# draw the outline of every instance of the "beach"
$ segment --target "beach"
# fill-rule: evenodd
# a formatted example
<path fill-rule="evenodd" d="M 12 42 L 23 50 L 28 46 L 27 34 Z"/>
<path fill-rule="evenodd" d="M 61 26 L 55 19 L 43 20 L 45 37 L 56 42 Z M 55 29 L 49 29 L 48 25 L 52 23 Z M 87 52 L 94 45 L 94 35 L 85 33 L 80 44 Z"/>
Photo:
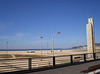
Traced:
<path fill-rule="evenodd" d="M 47 56 L 52 56 L 52 50 L 41 50 L 43 51 L 39 50 L 30 51 L 32 50 L 28 51 L 0 51 L 0 55 L 5 54 L 10 54 L 17 55 L 15 54 L 19 55 L 17 54 L 24 55 L 41 55 L 41 51 L 42 53 L 42 55 Z M 71 50 L 54 50 L 54 56 L 68 55 L 77 54 L 81 54 L 88 53 L 87 50 L 88 49 L 73 49 Z M 96 52 L 100 52 L 100 47 L 96 47 Z"/>
<path fill-rule="evenodd" d="M 43 56 L 44 55 L 52 56 L 52 50 L 41 50 L 43 51 L 39 50 L 36 50 L 32 52 L 31 50 L 29 51 L 0 51 L 0 54 L 15 54 L 28 55 L 41 55 L 41 51 Z M 54 55 L 56 56 L 63 55 L 67 55 L 76 54 L 80 54 L 81 51 L 81 55 L 83 53 L 87 53 L 87 50 L 85 49 L 79 49 L 77 50 L 54 50 Z"/>

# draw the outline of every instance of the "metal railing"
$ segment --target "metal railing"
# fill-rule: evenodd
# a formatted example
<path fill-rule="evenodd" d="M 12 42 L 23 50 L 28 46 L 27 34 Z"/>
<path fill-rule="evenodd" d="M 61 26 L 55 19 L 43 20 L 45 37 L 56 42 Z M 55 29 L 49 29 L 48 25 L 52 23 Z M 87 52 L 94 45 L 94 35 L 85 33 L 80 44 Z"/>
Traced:
<path fill-rule="evenodd" d="M 87 61 L 100 59 L 100 52 L 94 53 L 94 57 L 93 54 L 93 53 L 78 54 L 68 55 L 59 56 L 47 57 L 43 57 L 41 61 L 41 57 L 39 58 L 23 58 L 17 59 L 19 58 L 15 59 L 0 59 L 0 73 L 11 72 L 17 71 L 28 70 L 36 69 L 40 68 L 49 67 L 56 67 L 54 66 L 68 63 L 72 64 L 78 62 L 76 63 L 81 62 L 87 62 Z M 87 57 L 91 55 L 92 55 L 92 57 Z"/>

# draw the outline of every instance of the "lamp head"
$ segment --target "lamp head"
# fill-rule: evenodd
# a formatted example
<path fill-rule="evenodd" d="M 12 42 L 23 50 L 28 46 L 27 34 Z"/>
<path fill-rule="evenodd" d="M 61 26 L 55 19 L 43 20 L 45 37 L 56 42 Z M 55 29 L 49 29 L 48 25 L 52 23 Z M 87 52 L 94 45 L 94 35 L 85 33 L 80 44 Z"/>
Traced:
<path fill-rule="evenodd" d="M 39 37 L 42 38 L 43 38 L 43 36 Z"/>
<path fill-rule="evenodd" d="M 60 32 L 56 33 L 58 34 L 62 33 Z"/>

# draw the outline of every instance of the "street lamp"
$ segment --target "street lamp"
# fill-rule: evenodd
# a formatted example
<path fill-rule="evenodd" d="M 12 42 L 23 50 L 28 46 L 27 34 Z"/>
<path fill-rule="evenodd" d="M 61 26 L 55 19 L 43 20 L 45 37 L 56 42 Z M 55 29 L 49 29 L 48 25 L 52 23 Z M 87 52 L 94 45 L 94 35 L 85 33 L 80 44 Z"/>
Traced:
<path fill-rule="evenodd" d="M 8 53 L 8 42 L 6 42 L 7 44 L 7 55 Z"/>
<path fill-rule="evenodd" d="M 57 36 L 55 35 L 60 34 L 60 32 L 57 33 L 52 36 L 52 56 L 54 56 L 54 36 Z"/>
<path fill-rule="evenodd" d="M 39 37 L 41 38 L 41 61 L 42 59 L 42 40 L 43 36 Z"/>
<path fill-rule="evenodd" d="M 47 55 L 49 50 L 48 49 L 48 41 L 47 44 Z"/>

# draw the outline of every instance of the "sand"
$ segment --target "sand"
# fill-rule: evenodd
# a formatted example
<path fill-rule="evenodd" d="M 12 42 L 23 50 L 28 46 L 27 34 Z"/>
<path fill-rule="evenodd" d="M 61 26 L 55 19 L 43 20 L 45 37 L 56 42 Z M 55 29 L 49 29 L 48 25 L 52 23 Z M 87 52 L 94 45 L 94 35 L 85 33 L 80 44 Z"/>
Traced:
<path fill-rule="evenodd" d="M 80 54 L 80 51 L 82 53 L 86 53 L 88 51 L 86 49 L 83 49 L 79 50 L 54 50 L 54 54 L 55 56 L 64 55 L 76 54 Z M 0 51 L 0 54 L 15 54 L 28 55 L 41 55 L 41 50 L 36 50 L 35 52 L 23 51 Z M 45 55 L 52 56 L 52 50 L 42 50 L 42 55 Z"/>
<path fill-rule="evenodd" d="M 80 54 L 82 54 L 87 53 L 87 49 L 75 49 L 71 50 L 54 50 L 54 56 L 67 55 Z M 33 52 L 25 51 L 0 51 L 0 54 L 13 54 L 16 55 L 14 54 L 27 55 L 41 55 L 41 50 L 37 50 Z M 52 56 L 52 50 L 42 50 L 42 55 L 51 56 Z M 100 47 L 97 47 L 96 52 L 100 52 Z"/>

